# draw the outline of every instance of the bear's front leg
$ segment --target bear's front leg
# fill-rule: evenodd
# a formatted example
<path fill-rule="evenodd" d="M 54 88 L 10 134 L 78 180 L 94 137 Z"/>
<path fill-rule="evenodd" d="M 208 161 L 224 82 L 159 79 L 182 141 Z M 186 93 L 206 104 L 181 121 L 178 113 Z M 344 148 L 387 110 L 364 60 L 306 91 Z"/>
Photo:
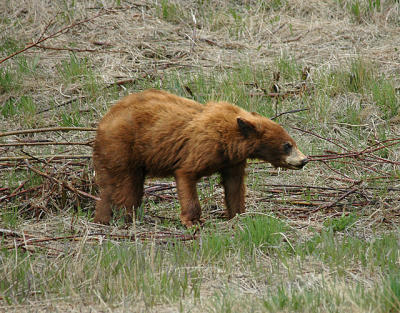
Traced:
<path fill-rule="evenodd" d="M 222 183 L 224 188 L 225 196 L 226 211 L 226 215 L 229 219 L 233 218 L 236 214 L 240 214 L 245 212 L 245 185 L 244 181 L 245 177 L 245 173 L 246 161 L 240 163 L 230 167 L 225 168 L 221 170 Z"/>
<path fill-rule="evenodd" d="M 194 174 L 180 171 L 175 171 L 175 178 L 177 187 L 178 195 L 181 207 L 181 212 L 180 217 L 182 224 L 189 228 L 195 224 L 201 223 L 200 216 L 201 218 L 201 209 L 196 188 L 197 179 Z"/>

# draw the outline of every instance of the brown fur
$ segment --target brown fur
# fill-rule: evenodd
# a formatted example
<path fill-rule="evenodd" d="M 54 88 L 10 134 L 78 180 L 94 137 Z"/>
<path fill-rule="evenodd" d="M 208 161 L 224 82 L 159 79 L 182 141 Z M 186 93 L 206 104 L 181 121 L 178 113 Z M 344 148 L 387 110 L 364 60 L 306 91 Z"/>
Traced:
<path fill-rule="evenodd" d="M 244 177 L 247 158 L 259 158 L 278 166 L 288 167 L 284 160 L 287 154 L 283 147 L 284 142 L 296 147 L 294 140 L 276 123 L 255 113 L 248 112 L 234 105 L 224 102 L 210 102 L 205 105 L 158 90 L 148 90 L 143 92 L 129 95 L 114 105 L 99 123 L 93 156 L 97 184 L 100 188 L 100 201 L 96 204 L 95 222 L 110 223 L 112 205 L 126 208 L 128 216 L 132 218 L 133 208 L 137 209 L 141 205 L 145 176 L 155 176 L 159 177 L 174 176 L 176 181 L 178 194 L 181 206 L 181 222 L 188 227 L 200 221 L 201 210 L 196 189 L 196 182 L 202 177 L 216 172 L 220 173 L 225 191 L 226 214 L 230 218 L 245 211 L 245 192 Z"/>

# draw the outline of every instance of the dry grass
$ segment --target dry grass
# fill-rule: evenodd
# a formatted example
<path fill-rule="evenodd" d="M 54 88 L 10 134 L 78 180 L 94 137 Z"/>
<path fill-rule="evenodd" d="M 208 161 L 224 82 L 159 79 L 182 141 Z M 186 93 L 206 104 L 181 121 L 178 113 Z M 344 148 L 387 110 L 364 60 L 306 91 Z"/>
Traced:
<path fill-rule="evenodd" d="M 399 139 L 400 37 L 400 7 L 397 1 L 381 1 L 370 8 L 367 1 L 195 1 L 18 1 L 0 2 L 0 61 L 15 52 L 70 25 L 64 32 L 0 63 L 0 131 L 4 133 L 21 129 L 56 128 L 50 131 L 5 136 L 0 133 L 0 220 L 1 246 L 18 257 L 21 250 L 32 257 L 31 276 L 53 265 L 75 270 L 75 275 L 59 288 L 68 295 L 28 286 L 28 294 L 21 298 L 21 290 L 11 287 L 0 289 L 0 311 L 74 311 L 203 312 L 270 311 L 295 312 L 294 295 L 299 296 L 299 312 L 385 312 L 384 300 L 357 301 L 358 287 L 367 290 L 362 299 L 371 298 L 386 288 L 384 277 L 389 271 L 372 257 L 367 265 L 348 254 L 335 266 L 325 257 L 300 252 L 302 245 L 310 245 L 328 230 L 332 231 L 332 247 L 318 242 L 322 254 L 349 238 L 371 244 L 398 230 L 400 219 Z M 248 215 L 278 217 L 287 224 L 279 247 L 293 251 L 282 257 L 278 249 L 265 251 L 260 246 L 250 258 L 233 249 L 221 256 L 221 262 L 233 261 L 231 265 L 205 258 L 209 246 L 197 260 L 188 256 L 214 232 L 222 237 L 243 227 L 243 218 L 226 221 L 221 218 L 223 193 L 216 177 L 203 179 L 198 186 L 207 222 L 202 230 L 194 234 L 183 229 L 178 220 L 179 207 L 173 181 L 147 180 L 144 212 L 133 226 L 127 228 L 118 218 L 108 227 L 90 223 L 96 192 L 90 160 L 93 132 L 76 127 L 93 128 L 112 103 L 125 94 L 150 87 L 161 88 L 204 102 L 210 99 L 225 99 L 272 117 L 275 113 L 304 108 L 308 111 L 284 115 L 278 118 L 313 160 L 305 170 L 297 172 L 276 170 L 263 163 L 253 162 L 248 167 Z M 97 280 L 85 277 L 85 264 L 92 264 L 97 249 L 109 244 L 116 249 L 133 247 L 146 256 L 145 270 L 155 248 L 168 260 L 175 258 L 171 242 L 184 251 L 178 271 L 200 272 L 199 296 L 186 296 L 178 301 L 175 294 L 160 294 L 153 304 L 150 297 L 133 288 L 107 300 Z M 8 278 L 17 268 L 12 257 L 3 255 L 0 259 L 0 278 Z M 116 276 L 112 291 L 125 284 L 128 276 Z M 161 273 L 175 262 L 166 261 L 154 272 Z M 279 97 L 271 95 L 273 83 L 280 86 Z M 306 67 L 311 69 L 307 80 L 300 76 Z M 280 80 L 274 80 L 273 72 L 280 72 Z M 59 127 L 74 127 L 69 132 Z M 337 296 L 335 305 L 328 300 Z M 90 21 L 74 25 L 93 16 Z M 95 291 L 84 291 L 88 285 Z"/>

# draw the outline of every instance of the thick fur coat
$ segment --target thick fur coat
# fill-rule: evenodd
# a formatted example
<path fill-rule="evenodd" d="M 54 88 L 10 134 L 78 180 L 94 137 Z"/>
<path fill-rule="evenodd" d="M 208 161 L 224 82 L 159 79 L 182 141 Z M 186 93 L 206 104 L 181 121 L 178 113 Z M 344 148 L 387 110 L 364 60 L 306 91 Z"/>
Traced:
<path fill-rule="evenodd" d="M 249 158 L 258 158 L 269 162 L 276 166 L 299 169 L 307 163 L 307 158 L 298 150 L 295 142 L 280 125 L 254 112 L 248 112 L 232 104 L 225 102 L 210 102 L 205 105 L 158 90 L 149 90 L 129 95 L 115 104 L 99 123 L 94 148 L 93 158 L 96 175 L 96 181 L 100 188 L 100 201 L 96 204 L 95 222 L 109 223 L 113 206 L 126 209 L 128 217 L 132 218 L 133 208 L 137 209 L 141 205 L 145 176 L 161 177 L 174 176 L 177 184 L 178 195 L 181 206 L 181 222 L 188 227 L 200 221 L 201 210 L 196 189 L 196 183 L 201 177 L 210 175 L 216 172 L 220 173 L 225 191 L 226 214 L 230 218 L 245 211 L 245 188 L 244 181 L 246 161 Z"/>

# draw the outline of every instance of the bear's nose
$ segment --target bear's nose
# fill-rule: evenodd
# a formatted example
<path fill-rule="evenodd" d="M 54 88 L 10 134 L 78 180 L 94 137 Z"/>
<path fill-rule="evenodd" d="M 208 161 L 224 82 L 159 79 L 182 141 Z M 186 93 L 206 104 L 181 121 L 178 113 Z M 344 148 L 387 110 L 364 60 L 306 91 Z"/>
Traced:
<path fill-rule="evenodd" d="M 302 160 L 301 163 L 301 167 L 303 167 L 310 161 L 308 160 L 310 159 L 306 158 Z"/>

